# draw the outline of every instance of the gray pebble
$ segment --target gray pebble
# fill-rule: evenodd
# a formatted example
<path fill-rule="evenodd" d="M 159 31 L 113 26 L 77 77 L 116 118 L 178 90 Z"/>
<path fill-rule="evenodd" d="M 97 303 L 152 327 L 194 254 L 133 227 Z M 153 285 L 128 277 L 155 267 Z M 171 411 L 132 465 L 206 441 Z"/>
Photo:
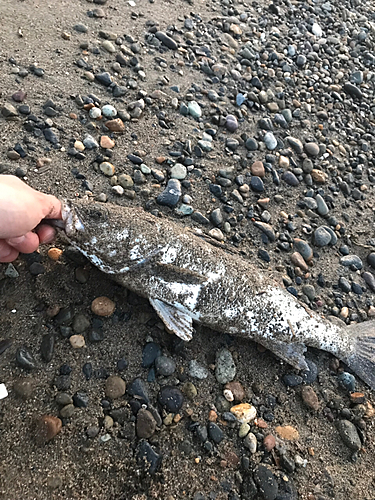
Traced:
<path fill-rule="evenodd" d="M 224 348 L 216 353 L 216 361 L 215 376 L 218 382 L 222 384 L 225 384 L 232 381 L 236 374 L 236 367 L 231 353 L 228 349 Z"/>
<path fill-rule="evenodd" d="M 356 452 L 360 450 L 362 446 L 357 430 L 354 424 L 347 420 L 339 420 L 337 423 L 337 427 L 340 435 L 345 445 L 353 451 Z"/>
<path fill-rule="evenodd" d="M 340 258 L 340 264 L 347 267 L 351 266 L 356 269 L 358 270 L 362 269 L 363 265 L 362 260 L 356 255 L 347 255 Z"/>
<path fill-rule="evenodd" d="M 166 376 L 170 376 L 171 375 L 175 372 L 176 366 L 176 365 L 173 359 L 166 356 L 159 356 L 155 361 L 155 368 L 158 375 Z"/>
<path fill-rule="evenodd" d="M 321 226 L 315 230 L 314 235 L 314 242 L 316 246 L 321 247 L 327 246 L 331 241 L 331 236 L 330 232 L 325 229 L 325 227 Z"/>
<path fill-rule="evenodd" d="M 207 378 L 209 373 L 207 369 L 203 366 L 199 364 L 196 360 L 191 360 L 189 364 L 189 373 L 191 377 L 196 378 L 200 380 L 203 380 Z"/>
<path fill-rule="evenodd" d="M 317 194 L 316 196 L 317 208 L 317 212 L 322 216 L 323 216 L 327 215 L 329 211 L 328 207 L 326 203 L 320 194 Z"/>
<path fill-rule="evenodd" d="M 276 149 L 277 145 L 277 141 L 275 137 L 272 132 L 267 132 L 263 138 L 263 142 L 264 142 L 267 148 L 267 149 L 271 151 Z"/>

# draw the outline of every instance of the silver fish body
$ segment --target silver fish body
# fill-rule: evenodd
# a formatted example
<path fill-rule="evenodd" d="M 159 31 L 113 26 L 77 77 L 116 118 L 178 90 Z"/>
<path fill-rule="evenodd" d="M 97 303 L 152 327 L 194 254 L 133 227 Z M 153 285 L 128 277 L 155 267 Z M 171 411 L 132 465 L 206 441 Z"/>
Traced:
<path fill-rule="evenodd" d="M 283 288 L 279 287 L 273 279 L 237 254 L 207 242 L 205 237 L 170 221 L 152 216 L 141 209 L 128 208 L 81 201 L 64 204 L 63 215 L 66 234 L 73 245 L 81 251 L 92 263 L 124 286 L 138 294 L 148 298 L 167 328 L 186 340 L 191 340 L 194 320 L 215 330 L 249 338 L 263 345 L 295 367 L 301 369 L 307 368 L 303 353 L 308 345 L 330 352 L 345 362 L 374 389 L 375 387 L 375 327 L 371 321 L 352 327 L 343 327 L 326 320 L 303 305 Z"/>

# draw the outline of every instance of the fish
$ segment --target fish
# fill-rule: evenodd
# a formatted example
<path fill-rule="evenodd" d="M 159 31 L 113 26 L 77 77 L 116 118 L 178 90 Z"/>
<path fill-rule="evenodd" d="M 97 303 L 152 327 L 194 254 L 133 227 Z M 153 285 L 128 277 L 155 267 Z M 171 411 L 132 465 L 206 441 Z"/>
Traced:
<path fill-rule="evenodd" d="M 192 339 L 195 322 L 213 330 L 247 338 L 259 343 L 298 370 L 309 370 L 304 354 L 308 346 L 326 351 L 341 360 L 375 391 L 375 320 L 347 326 L 342 322 L 328 320 L 310 309 L 277 283 L 273 276 L 261 270 L 235 250 L 212 239 L 207 235 L 195 231 L 165 217 L 157 217 L 139 208 L 125 207 L 82 199 L 63 202 L 62 214 L 63 226 L 68 241 L 94 265 L 124 287 L 148 299 L 168 331 L 187 341 Z"/>

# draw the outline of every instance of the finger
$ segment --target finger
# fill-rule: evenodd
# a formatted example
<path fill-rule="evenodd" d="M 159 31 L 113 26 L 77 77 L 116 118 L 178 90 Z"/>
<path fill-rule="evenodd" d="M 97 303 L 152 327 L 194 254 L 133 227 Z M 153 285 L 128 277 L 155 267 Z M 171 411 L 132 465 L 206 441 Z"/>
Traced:
<path fill-rule="evenodd" d="M 56 233 L 55 229 L 51 226 L 47 224 L 41 224 L 36 228 L 36 232 L 39 238 L 40 242 L 40 244 L 50 243 L 54 240 Z"/>
<path fill-rule="evenodd" d="M 6 241 L 2 240 L 0 240 L 0 262 L 5 263 L 11 262 L 15 260 L 18 256 L 19 252 L 15 249 L 9 245 L 8 245 Z"/>
<path fill-rule="evenodd" d="M 58 200 L 55 196 L 51 195 L 44 195 L 45 199 L 45 205 L 44 210 L 45 214 L 44 218 L 51 219 L 62 219 L 62 215 L 61 210 L 62 209 L 60 200 Z"/>
<path fill-rule="evenodd" d="M 7 239 L 6 241 L 8 244 L 19 252 L 24 253 L 31 253 L 35 251 L 38 247 L 40 243 L 39 237 L 36 233 L 32 232 L 28 232 L 23 236 L 19 236 L 21 237 Z"/>

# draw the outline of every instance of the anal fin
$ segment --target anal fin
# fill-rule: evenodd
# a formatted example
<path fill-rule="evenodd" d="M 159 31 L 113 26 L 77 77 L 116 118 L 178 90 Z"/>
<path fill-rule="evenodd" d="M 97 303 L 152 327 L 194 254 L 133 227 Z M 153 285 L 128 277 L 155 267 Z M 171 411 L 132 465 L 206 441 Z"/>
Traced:
<path fill-rule="evenodd" d="M 185 341 L 190 341 L 193 335 L 193 331 L 192 318 L 188 315 L 180 311 L 174 307 L 158 299 L 149 298 L 150 302 L 153 307 L 160 318 L 163 322 L 166 328 L 180 338 Z"/>
<path fill-rule="evenodd" d="M 272 352 L 277 356 L 295 368 L 299 370 L 310 370 L 307 364 L 304 356 L 304 352 L 306 352 L 306 346 L 302 343 L 296 343 L 292 342 L 288 343 L 280 341 L 275 341 L 273 340 L 268 342 L 264 341 L 260 342 L 261 344 Z"/>

